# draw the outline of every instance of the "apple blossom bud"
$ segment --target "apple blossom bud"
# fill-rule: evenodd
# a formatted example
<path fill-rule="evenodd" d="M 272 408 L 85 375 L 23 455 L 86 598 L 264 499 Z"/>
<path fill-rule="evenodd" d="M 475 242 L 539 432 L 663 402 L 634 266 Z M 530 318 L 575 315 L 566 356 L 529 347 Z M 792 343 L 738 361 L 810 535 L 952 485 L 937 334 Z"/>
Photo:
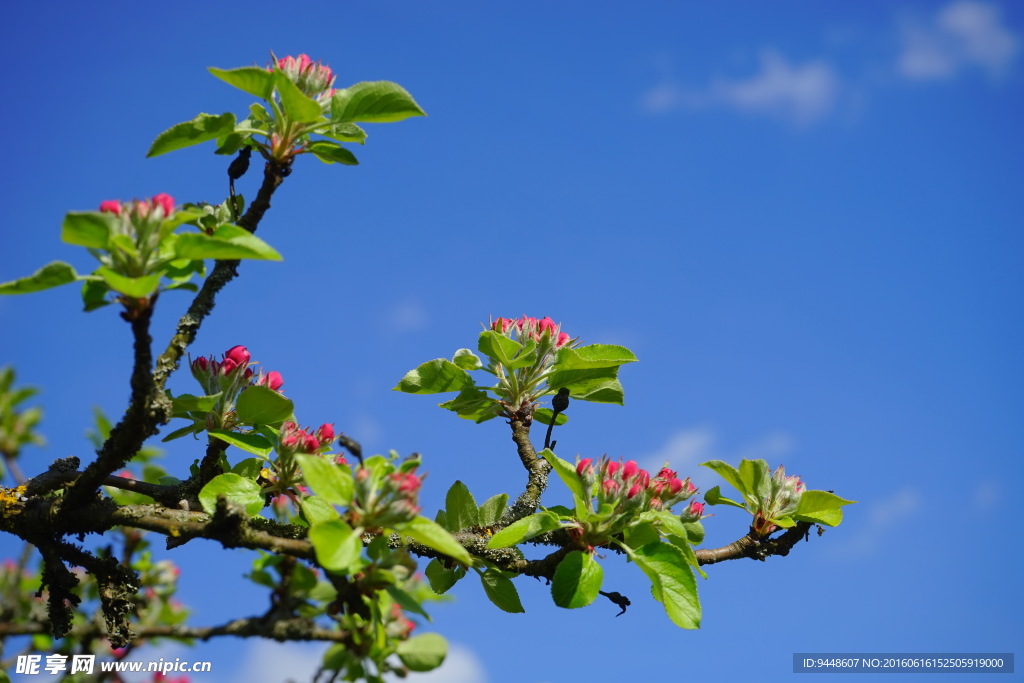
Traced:
<path fill-rule="evenodd" d="M 239 366 L 237 362 L 227 357 L 221 364 L 221 373 L 225 376 L 229 375 L 232 372 Z"/>
<path fill-rule="evenodd" d="M 328 442 L 334 441 L 335 433 L 332 424 L 325 423 L 319 428 L 317 434 L 321 441 Z"/>
<path fill-rule="evenodd" d="M 558 325 L 549 317 L 545 317 L 537 321 L 537 331 L 541 334 L 548 333 L 554 335 L 558 330 Z"/>
<path fill-rule="evenodd" d="M 316 437 L 306 434 L 303 441 L 303 445 L 306 452 L 310 453 L 314 453 L 318 451 L 320 447 L 320 444 Z"/>
<path fill-rule="evenodd" d="M 246 347 L 241 345 L 237 345 L 229 349 L 225 354 L 225 358 L 233 361 L 238 365 L 243 365 L 247 366 L 251 360 L 251 356 Z"/>
<path fill-rule="evenodd" d="M 122 207 L 121 203 L 115 200 L 106 200 L 101 203 L 99 207 L 99 212 L 111 213 L 120 216 L 122 211 Z"/>
<path fill-rule="evenodd" d="M 636 461 L 630 460 L 622 466 L 622 477 L 623 481 L 627 481 L 637 474 L 639 467 Z"/>
<path fill-rule="evenodd" d="M 559 332 L 557 338 L 556 345 L 557 349 L 563 346 L 570 341 L 570 335 L 565 332 Z"/>
<path fill-rule="evenodd" d="M 265 375 L 261 375 L 260 379 L 257 382 L 258 385 L 267 387 L 277 392 L 283 384 L 283 379 L 280 373 L 276 371 L 271 371 Z"/>
<path fill-rule="evenodd" d="M 612 479 L 606 479 L 602 484 L 602 488 L 606 497 L 611 497 L 617 492 L 619 488 L 619 484 Z"/>
<path fill-rule="evenodd" d="M 578 476 L 584 476 L 584 471 L 591 469 L 592 458 L 583 458 L 577 465 L 576 469 Z"/>
<path fill-rule="evenodd" d="M 704 511 L 704 504 L 695 500 L 690 502 L 690 503 L 680 516 L 681 522 L 686 523 L 694 522 L 700 520 Z"/>
<path fill-rule="evenodd" d="M 628 490 L 627 494 L 627 498 L 631 499 L 635 497 L 646 489 L 638 483 L 636 483 Z"/>
<path fill-rule="evenodd" d="M 615 461 L 607 461 L 605 468 L 605 474 L 608 476 L 613 476 L 618 470 L 620 466 L 620 463 Z"/>
<path fill-rule="evenodd" d="M 170 215 L 174 212 L 174 200 L 167 193 L 161 193 L 152 197 L 152 202 L 155 208 L 158 206 L 163 209 L 164 218 Z"/>

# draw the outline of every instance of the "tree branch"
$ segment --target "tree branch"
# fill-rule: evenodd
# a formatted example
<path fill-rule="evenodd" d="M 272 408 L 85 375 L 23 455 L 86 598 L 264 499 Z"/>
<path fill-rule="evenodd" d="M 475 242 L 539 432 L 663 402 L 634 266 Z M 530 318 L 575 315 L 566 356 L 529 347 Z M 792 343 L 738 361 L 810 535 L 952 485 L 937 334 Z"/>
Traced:
<path fill-rule="evenodd" d="M 542 458 L 538 458 L 530 440 L 530 426 L 532 422 L 532 406 L 515 413 L 509 421 L 512 431 L 512 439 L 516 444 L 519 457 L 528 474 L 528 481 L 525 489 L 503 515 L 499 525 L 505 526 L 534 513 L 540 505 L 542 495 L 546 489 L 551 465 Z"/>

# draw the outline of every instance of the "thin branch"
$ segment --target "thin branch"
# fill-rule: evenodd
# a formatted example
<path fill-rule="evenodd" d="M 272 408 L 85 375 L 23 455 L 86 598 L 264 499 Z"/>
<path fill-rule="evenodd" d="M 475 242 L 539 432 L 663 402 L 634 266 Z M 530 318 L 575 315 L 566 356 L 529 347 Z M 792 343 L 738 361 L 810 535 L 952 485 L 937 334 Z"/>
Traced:
<path fill-rule="evenodd" d="M 350 632 L 319 627 L 311 620 L 295 617 L 284 619 L 267 619 L 262 616 L 236 619 L 221 625 L 202 627 L 182 625 L 152 625 L 146 626 L 134 625 L 136 639 L 165 638 L 208 640 L 215 637 L 228 636 L 245 638 L 252 637 L 270 638 L 282 642 L 288 640 L 343 642 L 350 637 Z M 49 624 L 33 622 L 25 624 L 0 623 L 0 638 L 6 637 L 49 633 Z M 95 625 L 86 628 L 74 629 L 66 636 L 75 640 L 106 638 L 107 634 Z"/>
<path fill-rule="evenodd" d="M 546 489 L 551 465 L 545 460 L 537 456 L 530 440 L 530 427 L 532 420 L 532 414 L 526 414 L 528 408 L 517 412 L 509 421 L 512 431 L 512 439 L 516 444 L 519 457 L 528 474 L 528 481 L 525 489 L 505 513 L 498 524 L 505 526 L 534 513 L 540 505 L 542 495 Z"/>

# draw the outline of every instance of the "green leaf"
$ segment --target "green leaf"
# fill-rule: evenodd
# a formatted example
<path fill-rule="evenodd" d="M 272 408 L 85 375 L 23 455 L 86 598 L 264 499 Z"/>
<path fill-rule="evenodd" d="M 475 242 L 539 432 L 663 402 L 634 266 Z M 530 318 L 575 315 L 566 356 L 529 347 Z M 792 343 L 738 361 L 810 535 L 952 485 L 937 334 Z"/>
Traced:
<path fill-rule="evenodd" d="M 251 479 L 256 479 L 259 475 L 262 468 L 266 461 L 259 458 L 245 458 L 232 467 L 231 471 L 244 477 Z"/>
<path fill-rule="evenodd" d="M 443 408 L 455 412 L 460 418 L 474 420 L 478 424 L 498 416 L 501 409 L 500 402 L 485 392 L 474 387 L 464 389 L 454 398 L 438 405 Z"/>
<path fill-rule="evenodd" d="M 161 442 L 168 442 L 180 438 L 189 434 L 196 434 L 203 431 L 204 429 L 203 425 L 199 423 L 195 423 L 173 431 L 161 439 Z"/>
<path fill-rule="evenodd" d="M 466 565 L 471 565 L 473 561 L 469 553 L 451 534 L 438 524 L 422 516 L 418 516 L 412 520 L 394 527 L 400 534 L 411 538 L 417 542 L 447 555 L 453 559 Z"/>
<path fill-rule="evenodd" d="M 347 466 L 335 464 L 323 457 L 316 455 L 296 454 L 295 458 L 301 467 L 304 479 L 313 491 L 327 501 L 333 504 L 346 506 L 351 504 L 354 491 L 354 484 L 351 471 Z"/>
<path fill-rule="evenodd" d="M 218 116 L 202 113 L 192 120 L 174 125 L 157 136 L 147 153 L 147 157 L 154 157 L 172 151 L 205 142 L 233 132 L 235 125 L 235 115 L 229 112 Z"/>
<path fill-rule="evenodd" d="M 518 520 L 493 535 L 487 545 L 487 549 L 495 549 L 509 547 L 544 533 L 560 528 L 561 524 L 557 515 L 549 511 L 542 511 Z"/>
<path fill-rule="evenodd" d="M 593 368 L 565 369 L 557 369 L 549 375 L 547 382 L 550 387 L 556 389 L 565 388 L 569 390 L 572 399 L 606 403 L 622 404 L 624 397 L 621 385 L 617 378 L 618 367 L 597 367 Z"/>
<path fill-rule="evenodd" d="M 537 408 L 534 414 L 534 419 L 544 425 L 550 425 L 553 414 L 553 410 L 546 408 Z M 567 423 L 568 418 L 564 413 L 559 413 L 555 419 L 556 427 Z"/>
<path fill-rule="evenodd" d="M 399 642 L 396 653 L 404 665 L 413 671 L 421 672 L 430 671 L 440 666 L 445 660 L 447 653 L 447 641 L 437 633 L 424 633 Z"/>
<path fill-rule="evenodd" d="M 87 312 L 95 310 L 111 303 L 105 298 L 110 289 L 106 283 L 100 278 L 93 280 L 85 277 L 81 294 L 84 306 L 84 311 Z"/>
<path fill-rule="evenodd" d="M 469 348 L 463 348 L 456 351 L 452 360 L 454 364 L 463 369 L 469 371 L 476 370 L 482 368 L 482 361 Z"/>
<path fill-rule="evenodd" d="M 263 436 L 259 434 L 251 432 L 247 433 L 239 433 L 227 430 L 209 430 L 209 434 L 227 443 L 235 446 L 249 453 L 259 456 L 267 456 L 273 449 L 273 445 Z"/>
<path fill-rule="evenodd" d="M 428 394 L 462 390 L 473 386 L 473 381 L 466 371 L 446 359 L 436 359 L 424 363 L 407 373 L 393 390 L 416 394 Z"/>
<path fill-rule="evenodd" d="M 108 247 L 111 235 L 116 234 L 117 224 L 121 219 L 112 213 L 88 212 L 70 212 L 65 215 L 62 225 L 61 238 L 65 243 L 97 249 L 104 249 Z"/>
<path fill-rule="evenodd" d="M 341 122 L 331 126 L 327 129 L 318 131 L 319 134 L 330 139 L 342 142 L 354 142 L 362 145 L 367 137 L 366 132 L 356 124 L 348 122 Z"/>
<path fill-rule="evenodd" d="M 561 560 L 554 574 L 551 588 L 554 604 L 564 608 L 578 608 L 591 604 L 598 596 L 603 580 L 603 569 L 590 553 L 574 550 Z"/>
<path fill-rule="evenodd" d="M 144 298 L 155 292 L 159 285 L 161 273 L 155 273 L 138 277 L 129 277 L 116 272 L 105 266 L 98 268 L 95 272 L 102 277 L 105 282 L 112 290 L 131 298 Z"/>
<path fill-rule="evenodd" d="M 291 122 L 302 123 L 307 123 L 316 121 L 322 117 L 322 107 L 317 101 L 304 94 L 298 86 L 294 83 L 281 71 L 274 71 L 275 82 L 280 98 L 282 108 L 287 117 Z"/>
<path fill-rule="evenodd" d="M 213 259 L 224 260 L 249 259 L 282 261 L 281 255 L 268 244 L 243 228 L 228 223 L 218 227 L 212 236 L 202 233 L 184 233 L 179 235 L 174 250 L 177 259 Z"/>
<path fill-rule="evenodd" d="M 836 526 L 842 521 L 842 512 L 841 507 L 856 502 L 847 500 L 826 491 L 816 490 L 807 490 L 801 496 L 793 517 L 798 520 L 815 522 L 831 526 Z"/>
<path fill-rule="evenodd" d="M 491 527 L 499 521 L 505 511 L 508 498 L 508 494 L 502 493 L 490 498 L 479 507 L 478 522 L 479 526 L 484 527 Z"/>
<path fill-rule="evenodd" d="M 746 497 L 750 492 L 745 487 L 739 472 L 732 465 L 720 460 L 712 460 L 700 464 L 713 470 Z"/>
<path fill-rule="evenodd" d="M 511 339 L 492 330 L 484 330 L 478 337 L 478 351 L 488 357 L 508 368 L 512 365 L 513 360 L 523 347 L 518 341 Z"/>
<path fill-rule="evenodd" d="M 54 261 L 42 267 L 30 276 L 7 282 L 0 283 L 0 294 L 9 295 L 31 293 L 70 283 L 82 279 L 70 264 L 58 261 Z"/>
<path fill-rule="evenodd" d="M 425 113 L 406 90 L 395 83 L 384 81 L 358 83 L 348 88 L 335 91 L 331 99 L 331 119 L 336 122 L 368 122 L 377 123 L 398 121 L 413 116 L 425 116 Z"/>
<path fill-rule="evenodd" d="M 480 573 L 480 578 L 487 597 L 501 610 L 511 613 L 520 613 L 525 612 L 520 600 L 517 590 L 511 580 L 500 571 L 489 567 L 486 571 Z"/>
<path fill-rule="evenodd" d="M 419 601 L 407 592 L 390 583 L 385 589 L 394 601 L 405 611 L 419 615 L 432 622 L 432 620 L 429 615 L 423 608 Z"/>
<path fill-rule="evenodd" d="M 447 492 L 445 510 L 446 528 L 450 531 L 458 531 L 479 525 L 479 512 L 478 507 L 472 495 L 465 484 L 460 481 L 456 481 Z"/>
<path fill-rule="evenodd" d="M 660 540 L 661 535 L 654 525 L 648 522 L 635 522 L 624 528 L 624 540 L 631 548 L 637 548 Z M 673 516 L 674 519 L 678 522 L 681 528 L 681 522 Z"/>
<path fill-rule="evenodd" d="M 450 569 L 444 567 L 442 563 L 435 558 L 430 561 L 425 569 L 425 573 L 432 590 L 439 595 L 441 595 L 448 591 L 456 582 L 465 576 L 467 570 L 461 565 L 456 565 Z"/>
<path fill-rule="evenodd" d="M 332 505 L 322 498 L 315 495 L 300 498 L 300 507 L 303 515 L 311 527 L 324 522 L 328 522 L 339 518 L 339 513 Z"/>
<path fill-rule="evenodd" d="M 253 66 L 224 70 L 213 67 L 208 69 L 211 74 L 225 82 L 245 92 L 265 100 L 269 100 L 271 96 L 275 82 L 274 73 L 263 68 Z"/>
<path fill-rule="evenodd" d="M 318 562 L 328 570 L 346 573 L 358 570 L 362 564 L 361 559 L 362 544 L 359 534 L 350 526 L 340 518 L 314 524 L 310 527 L 309 537 L 315 549 Z"/>
<path fill-rule="evenodd" d="M 215 477 L 201 489 L 198 497 L 203 509 L 209 514 L 214 514 L 218 497 L 224 495 L 228 500 L 244 506 L 247 515 L 254 515 L 259 513 L 265 505 L 265 498 L 260 486 L 254 481 L 233 473 L 225 473 Z"/>
<path fill-rule="evenodd" d="M 683 628 L 694 629 L 699 627 L 701 618 L 701 609 L 693 574 L 682 551 L 676 546 L 666 543 L 658 542 L 633 550 L 626 548 L 627 554 L 647 576 L 652 585 L 652 594 L 658 601 L 662 602 L 669 617 L 674 623 Z"/>
<path fill-rule="evenodd" d="M 581 516 L 586 513 L 590 500 L 589 492 L 584 492 L 582 483 L 577 474 L 574 465 L 558 457 L 549 449 L 545 449 L 538 455 L 549 462 L 556 473 L 573 495 L 577 512 Z"/>
<path fill-rule="evenodd" d="M 554 365 L 557 370 L 577 370 L 603 368 L 616 368 L 626 363 L 638 361 L 637 357 L 627 348 L 616 345 L 593 344 L 587 346 L 572 348 L 568 346 L 564 346 L 558 351 Z"/>
<path fill-rule="evenodd" d="M 716 505 L 725 504 L 746 510 L 746 506 L 742 504 L 721 495 L 720 486 L 715 486 L 707 491 L 705 495 L 705 501 L 710 505 Z"/>
<path fill-rule="evenodd" d="M 316 141 L 308 144 L 307 148 L 309 152 L 314 154 L 320 160 L 328 164 L 339 163 L 346 165 L 359 165 L 358 160 L 352 152 L 337 143 L 328 141 Z"/>
<path fill-rule="evenodd" d="M 204 413 L 212 411 L 222 396 L 223 391 L 216 394 L 207 396 L 196 396 L 189 394 L 183 394 L 176 397 L 172 398 L 172 415 L 177 416 L 182 416 L 189 412 L 197 412 Z"/>
<path fill-rule="evenodd" d="M 265 386 L 248 386 L 239 395 L 235 407 L 237 417 L 240 423 L 253 425 L 257 424 L 268 425 L 276 425 L 290 418 L 294 411 L 293 402 L 281 394 Z"/>
<path fill-rule="evenodd" d="M 762 501 L 771 495 L 771 473 L 766 461 L 762 459 L 752 460 L 742 459 L 738 470 L 746 491 L 751 493 L 755 496 L 757 501 Z"/>

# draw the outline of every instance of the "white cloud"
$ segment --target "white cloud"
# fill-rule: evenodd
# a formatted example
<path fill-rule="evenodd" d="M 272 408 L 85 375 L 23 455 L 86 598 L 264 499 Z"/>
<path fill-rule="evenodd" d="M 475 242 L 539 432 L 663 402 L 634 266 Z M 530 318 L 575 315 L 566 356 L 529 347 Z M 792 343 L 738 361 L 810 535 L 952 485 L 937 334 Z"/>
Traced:
<path fill-rule="evenodd" d="M 855 535 L 851 536 L 840 546 L 835 546 L 832 552 L 844 557 L 857 556 L 861 557 L 871 555 L 878 550 L 887 531 L 919 513 L 923 509 L 924 503 L 923 497 L 919 489 L 907 487 L 894 492 L 887 497 L 866 504 L 866 509 L 862 513 L 864 521 Z"/>
<path fill-rule="evenodd" d="M 388 311 L 384 322 L 389 332 L 398 333 L 412 332 L 425 328 L 429 320 L 429 314 L 426 308 L 418 301 L 414 299 L 408 299 L 398 303 Z"/>
<path fill-rule="evenodd" d="M 716 78 L 706 89 L 690 90 L 674 82 L 666 82 L 651 89 L 643 97 L 641 105 L 646 112 L 658 114 L 681 109 L 690 110 L 713 106 L 724 106 L 751 114 L 772 116 L 799 125 L 806 125 L 823 118 L 832 110 L 839 95 L 840 81 L 831 65 L 821 59 L 793 65 L 774 49 L 762 52 L 759 72 L 745 79 Z"/>
<path fill-rule="evenodd" d="M 229 677 L 225 674 L 221 679 L 236 683 L 250 683 L 255 681 L 278 682 L 311 680 L 322 661 L 323 654 L 329 644 L 318 642 L 297 642 L 279 643 L 255 639 L 249 643 L 244 659 L 245 665 Z"/>
<path fill-rule="evenodd" d="M 915 21 L 904 26 L 902 50 L 897 63 L 898 73 L 911 80 L 934 80 L 953 78 L 966 68 L 979 67 L 993 77 L 1002 76 L 1019 51 L 1020 41 L 1002 22 L 999 8 L 990 4 L 968 0 L 962 0 L 948 5 L 939 11 L 927 22 Z"/>

